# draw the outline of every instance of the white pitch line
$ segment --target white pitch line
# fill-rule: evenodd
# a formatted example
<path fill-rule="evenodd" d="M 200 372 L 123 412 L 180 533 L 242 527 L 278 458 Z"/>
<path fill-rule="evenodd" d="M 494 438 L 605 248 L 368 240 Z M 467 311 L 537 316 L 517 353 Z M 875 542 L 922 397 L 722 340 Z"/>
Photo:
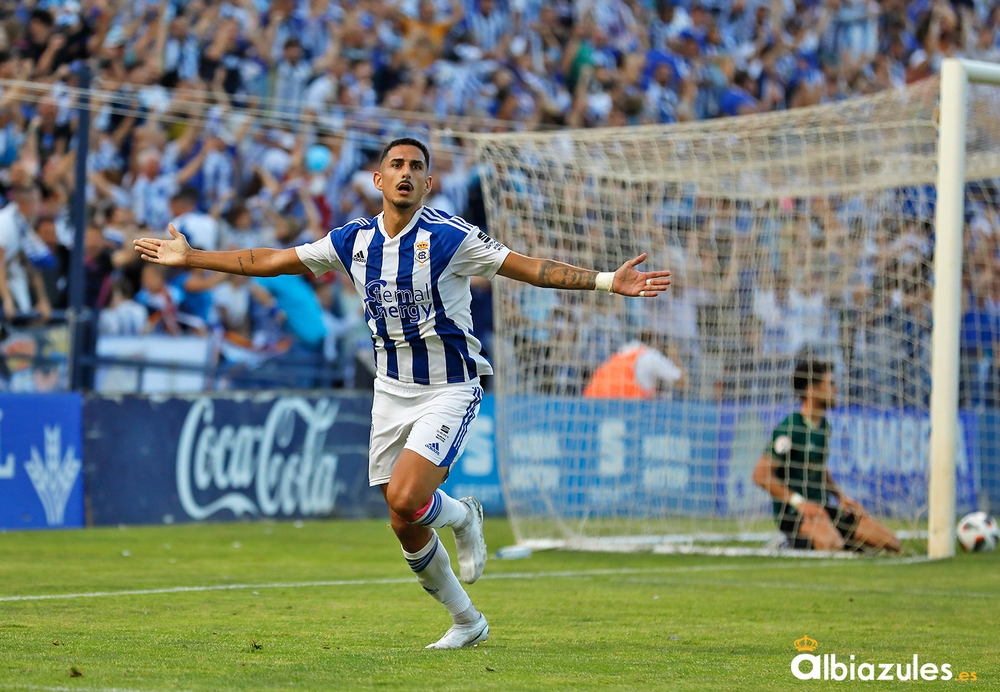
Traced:
<path fill-rule="evenodd" d="M 230 584 L 168 587 L 149 589 L 30 595 L 2 596 L 0 602 L 15 602 L 132 596 L 199 592 L 291 588 L 309 588 L 339 586 L 358 586 L 404 584 L 412 584 L 413 578 L 387 578 L 376 579 L 333 580 L 252 584 Z M 558 571 L 498 573 L 483 576 L 480 580 L 577 578 L 668 573 L 737 571 L 749 569 L 745 564 L 728 564 L 724 565 L 699 565 L 682 567 L 602 569 Z M 928 561 L 925 557 L 876 559 L 870 562 L 854 560 L 811 563 L 808 568 L 857 565 L 880 566 L 909 565 Z M 792 563 L 779 563 L 771 565 L 755 565 L 751 569 L 798 569 L 803 565 Z"/>

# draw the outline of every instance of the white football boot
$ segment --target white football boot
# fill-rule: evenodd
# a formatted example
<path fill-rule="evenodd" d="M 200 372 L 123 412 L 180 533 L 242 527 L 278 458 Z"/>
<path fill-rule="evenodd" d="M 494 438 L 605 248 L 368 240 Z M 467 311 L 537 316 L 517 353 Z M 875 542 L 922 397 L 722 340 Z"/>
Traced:
<path fill-rule="evenodd" d="M 489 636 L 489 626 L 485 617 L 480 613 L 479 618 L 476 622 L 465 625 L 453 625 L 440 640 L 424 648 L 428 649 L 455 649 L 477 645 L 488 640 Z"/>
<path fill-rule="evenodd" d="M 473 497 L 464 497 L 459 501 L 468 507 L 470 511 L 470 518 L 463 528 L 454 530 L 461 580 L 466 583 L 471 584 L 477 581 L 483 573 L 487 558 L 487 547 L 483 533 L 483 511 L 480 502 Z"/>

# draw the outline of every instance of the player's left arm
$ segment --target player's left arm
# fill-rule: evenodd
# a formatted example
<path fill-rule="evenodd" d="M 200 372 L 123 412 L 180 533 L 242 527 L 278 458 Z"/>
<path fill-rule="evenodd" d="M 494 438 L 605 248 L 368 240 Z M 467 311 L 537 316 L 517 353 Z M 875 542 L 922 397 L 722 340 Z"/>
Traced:
<path fill-rule="evenodd" d="M 553 260 L 529 257 L 510 251 L 497 273 L 503 276 L 539 287 L 573 290 L 595 290 L 599 272 L 581 268 Z M 614 273 L 610 291 L 625 296 L 655 297 L 670 285 L 670 271 L 643 272 L 634 268 L 646 259 L 647 255 L 644 253 L 626 262 Z"/>
<path fill-rule="evenodd" d="M 840 506 L 858 516 L 863 516 L 865 512 L 861 504 L 847 497 L 838 486 L 832 476 L 830 471 L 827 467 L 825 470 L 825 485 L 827 493 L 834 496 L 838 499 Z"/>

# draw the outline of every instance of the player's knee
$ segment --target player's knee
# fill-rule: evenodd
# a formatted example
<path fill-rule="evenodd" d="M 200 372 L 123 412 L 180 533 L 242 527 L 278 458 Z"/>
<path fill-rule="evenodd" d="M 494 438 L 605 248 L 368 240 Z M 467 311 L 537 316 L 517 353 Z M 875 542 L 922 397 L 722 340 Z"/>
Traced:
<path fill-rule="evenodd" d="M 839 533 L 834 532 L 824 535 L 822 541 L 824 547 L 816 547 L 817 550 L 844 550 L 844 540 Z"/>
<path fill-rule="evenodd" d="M 412 521 L 414 516 L 426 505 L 430 498 L 425 497 L 414 489 L 402 485 L 395 487 L 390 483 L 386 495 L 386 500 L 392 512 L 405 522 Z"/>
<path fill-rule="evenodd" d="M 389 522 L 392 527 L 393 532 L 398 536 L 403 537 L 413 528 L 413 525 L 394 512 L 389 513 Z"/>
<path fill-rule="evenodd" d="M 819 531 L 812 538 L 813 547 L 815 550 L 832 551 L 842 550 L 845 544 L 843 538 L 835 531 Z"/>
<path fill-rule="evenodd" d="M 824 536 L 812 538 L 812 545 L 814 550 L 823 551 L 835 551 L 839 550 L 843 547 L 842 542 L 839 546 L 834 539 Z"/>

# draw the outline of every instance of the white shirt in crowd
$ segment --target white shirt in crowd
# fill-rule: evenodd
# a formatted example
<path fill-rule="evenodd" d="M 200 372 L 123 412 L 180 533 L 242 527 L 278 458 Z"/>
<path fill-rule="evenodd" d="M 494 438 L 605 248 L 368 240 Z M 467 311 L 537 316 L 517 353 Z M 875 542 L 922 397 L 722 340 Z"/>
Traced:
<path fill-rule="evenodd" d="M 213 251 L 218 248 L 220 231 L 216 220 L 210 215 L 195 211 L 183 214 L 175 218 L 172 222 L 177 230 L 185 236 L 192 247 L 197 249 Z"/>
<path fill-rule="evenodd" d="M 672 360 L 654 348 L 647 347 L 638 341 L 634 341 L 625 345 L 620 352 L 625 353 L 637 349 L 643 349 L 635 361 L 635 381 L 638 386 L 647 390 L 655 390 L 658 382 L 664 382 L 671 385 L 682 378 L 683 372 Z"/>
<path fill-rule="evenodd" d="M 148 320 L 148 312 L 146 308 L 133 300 L 127 299 L 112 307 L 106 307 L 100 311 L 98 319 L 98 331 L 100 335 L 117 336 L 133 336 L 145 333 Z"/>
<path fill-rule="evenodd" d="M 4 260 L 7 272 L 7 284 L 19 311 L 24 312 L 30 311 L 32 307 L 28 277 L 22 262 L 25 245 L 30 228 L 16 204 L 10 203 L 0 211 L 0 246 L 5 254 Z"/>

